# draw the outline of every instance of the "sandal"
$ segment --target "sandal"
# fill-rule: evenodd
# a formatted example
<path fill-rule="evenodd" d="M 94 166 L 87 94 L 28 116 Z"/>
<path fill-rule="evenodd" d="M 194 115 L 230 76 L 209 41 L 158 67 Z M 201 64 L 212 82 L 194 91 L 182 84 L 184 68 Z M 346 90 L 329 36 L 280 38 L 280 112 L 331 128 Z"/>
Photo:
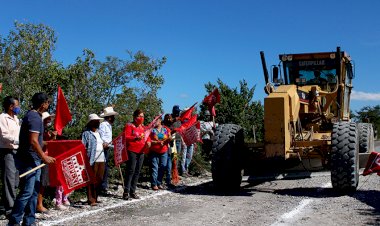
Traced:
<path fill-rule="evenodd" d="M 49 213 L 49 210 L 43 207 L 43 209 L 37 209 L 36 212 L 39 213 L 45 214 Z"/>

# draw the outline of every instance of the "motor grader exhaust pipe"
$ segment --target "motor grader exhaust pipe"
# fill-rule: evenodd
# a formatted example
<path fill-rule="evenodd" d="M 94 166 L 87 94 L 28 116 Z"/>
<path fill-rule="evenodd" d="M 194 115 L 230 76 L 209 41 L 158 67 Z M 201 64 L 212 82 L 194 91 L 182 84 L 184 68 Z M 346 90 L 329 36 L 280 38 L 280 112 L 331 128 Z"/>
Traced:
<path fill-rule="evenodd" d="M 260 53 L 262 64 L 263 69 L 264 73 L 265 80 L 265 84 L 268 84 L 269 82 L 269 74 L 267 69 L 266 62 L 265 58 L 264 53 L 263 51 L 260 51 Z"/>

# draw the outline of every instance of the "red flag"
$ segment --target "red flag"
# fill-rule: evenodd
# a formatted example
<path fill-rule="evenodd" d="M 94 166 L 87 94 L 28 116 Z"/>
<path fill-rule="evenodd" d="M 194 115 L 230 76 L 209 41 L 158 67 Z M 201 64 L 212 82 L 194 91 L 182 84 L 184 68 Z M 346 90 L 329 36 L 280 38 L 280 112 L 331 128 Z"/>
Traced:
<path fill-rule="evenodd" d="M 125 143 L 125 135 L 123 131 L 122 133 L 115 138 L 112 142 L 114 146 L 114 156 L 115 166 L 117 166 L 126 161 L 127 159 L 128 161 L 128 156 Z"/>
<path fill-rule="evenodd" d="M 188 109 L 181 113 L 180 117 L 180 121 L 183 122 L 187 121 L 188 120 L 192 117 L 192 114 L 195 108 L 195 106 L 197 103 L 197 102 L 194 104 Z"/>
<path fill-rule="evenodd" d="M 47 144 L 47 151 L 49 154 L 49 156 L 51 156 L 55 158 L 61 154 L 66 152 L 75 147 L 83 143 L 82 142 L 81 140 L 54 140 L 52 141 L 48 141 Z M 59 181 L 56 180 L 57 176 L 57 172 L 54 165 L 54 167 L 53 167 L 50 163 L 49 168 L 49 172 L 50 186 L 58 186 L 60 185 Z"/>
<path fill-rule="evenodd" d="M 156 116 L 149 125 L 145 127 L 144 136 L 144 140 L 146 143 L 148 139 L 152 130 L 154 127 L 158 119 L 162 117 L 163 114 L 159 114 L 161 115 Z"/>
<path fill-rule="evenodd" d="M 161 114 L 155 117 L 152 121 L 147 127 L 148 128 L 153 128 L 154 127 L 156 123 L 159 118 L 162 118 L 163 113 L 161 113 Z"/>
<path fill-rule="evenodd" d="M 72 117 L 62 90 L 60 86 L 58 86 L 58 91 L 57 100 L 55 121 L 54 123 L 54 127 L 57 132 L 58 135 L 62 135 L 62 131 L 65 126 L 72 120 Z"/>
<path fill-rule="evenodd" d="M 179 182 L 179 176 L 177 164 L 178 159 L 177 157 L 177 153 L 174 153 L 172 161 L 172 165 L 171 178 L 171 182 L 172 184 L 177 185 Z M 175 143 L 174 145 L 176 145 Z"/>
<path fill-rule="evenodd" d="M 63 188 L 65 195 L 75 190 L 88 185 L 94 182 L 94 177 L 93 172 L 88 159 L 84 145 L 81 143 L 75 147 L 63 153 L 56 157 L 56 162 L 48 166 L 54 168 L 57 173 L 55 178 L 50 177 L 50 182 L 53 182 L 55 184 L 60 184 Z"/>
<path fill-rule="evenodd" d="M 220 103 L 220 94 L 217 88 L 216 87 L 209 95 L 204 98 L 203 103 L 205 103 L 208 107 L 209 110 L 212 116 L 216 116 L 215 107 L 214 107 L 216 103 Z"/>
<path fill-rule="evenodd" d="M 196 142 L 202 142 L 200 138 L 200 124 L 198 120 L 197 122 L 197 115 L 195 115 L 191 117 L 190 120 L 180 126 L 177 130 L 177 132 L 179 132 L 183 139 L 186 145 L 188 146 Z"/>
<path fill-rule="evenodd" d="M 380 153 L 376 152 L 371 152 L 370 156 L 369 157 L 365 168 L 363 172 L 363 176 L 365 176 L 376 172 L 380 177 Z"/>
<path fill-rule="evenodd" d="M 197 115 L 194 115 L 190 117 L 186 122 L 182 123 L 180 127 L 176 129 L 178 130 L 176 131 L 182 131 L 187 128 L 191 126 L 195 123 L 196 123 L 197 119 Z"/>

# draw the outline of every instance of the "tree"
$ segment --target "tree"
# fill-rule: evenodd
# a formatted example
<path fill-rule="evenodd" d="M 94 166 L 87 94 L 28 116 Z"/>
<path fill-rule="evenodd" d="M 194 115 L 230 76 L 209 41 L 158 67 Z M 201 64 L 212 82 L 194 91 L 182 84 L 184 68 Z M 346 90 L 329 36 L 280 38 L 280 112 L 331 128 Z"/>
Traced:
<path fill-rule="evenodd" d="M 102 62 L 95 59 L 94 53 L 89 50 L 85 50 L 82 57 L 77 59 L 76 63 L 68 67 L 66 79 L 62 83 L 67 84 L 67 94 L 69 98 L 69 105 L 72 106 L 73 121 L 70 125 L 82 125 L 71 128 L 70 137 L 80 133 L 87 121 L 87 116 L 92 113 L 96 113 L 100 114 L 103 108 L 107 106 L 113 105 L 120 114 L 114 125 L 114 132 L 117 134 L 122 131 L 126 122 L 131 121 L 132 117 L 132 113 L 135 109 L 140 108 L 145 112 L 147 122 L 162 111 L 162 102 L 157 96 L 157 92 L 163 83 L 163 76 L 158 74 L 158 71 L 165 62 L 165 58 L 158 60 L 149 58 L 141 51 L 135 54 L 129 53 L 129 59 L 126 60 L 115 57 L 106 57 L 106 61 Z M 141 58 L 145 59 L 142 62 Z"/>
<path fill-rule="evenodd" d="M 49 94 L 51 84 L 53 77 L 60 77 L 56 74 L 62 73 L 62 66 L 52 59 L 52 54 L 55 48 L 56 39 L 55 32 L 48 26 L 41 24 L 26 24 L 15 22 L 15 30 L 10 32 L 8 36 L 0 40 L 1 51 L 0 54 L 0 79 L 3 84 L 3 95 L 12 95 L 19 98 L 23 109 L 27 109 L 29 103 L 28 101 L 35 92 L 43 90 Z"/>
<path fill-rule="evenodd" d="M 53 100 L 49 110 L 52 114 L 55 109 L 55 100 L 57 92 L 57 86 L 60 85 L 63 90 L 73 117 L 72 122 L 64 129 L 64 135 L 71 139 L 78 139 L 87 122 L 88 115 L 92 113 L 100 114 L 103 108 L 113 105 L 120 114 L 114 126 L 115 136 L 122 130 L 126 122 L 131 120 L 133 111 L 138 108 L 142 109 L 145 113 L 147 123 L 162 111 L 162 101 L 156 96 L 164 81 L 163 77 L 159 72 L 166 61 L 165 57 L 156 59 L 148 56 L 141 51 L 135 53 L 129 52 L 126 59 L 110 56 L 106 57 L 105 61 L 99 61 L 91 50 L 84 48 L 82 56 L 77 57 L 75 63 L 64 68 L 53 56 L 57 39 L 53 29 L 43 24 L 23 24 L 15 22 L 15 30 L 11 31 L 7 37 L 0 37 L 0 80 L 3 84 L 3 95 L 10 95 L 18 97 L 21 101 L 22 109 L 27 110 L 29 106 L 29 101 L 34 93 L 42 91 L 48 94 Z"/>
<path fill-rule="evenodd" d="M 239 82 L 241 86 L 238 88 L 231 88 L 224 83 L 219 79 L 218 80 L 216 85 L 209 83 L 205 85 L 207 95 L 211 92 L 216 88 L 218 88 L 221 96 L 221 103 L 216 105 L 216 122 L 220 124 L 230 123 L 237 124 L 243 127 L 245 132 L 245 136 L 248 141 L 253 139 L 253 126 L 255 127 L 256 139 L 260 142 L 263 138 L 263 118 L 264 110 L 262 105 L 260 101 L 253 101 L 255 86 L 249 89 L 247 82 L 244 80 Z M 201 118 L 204 118 L 204 111 L 208 108 L 203 103 L 201 106 Z"/>

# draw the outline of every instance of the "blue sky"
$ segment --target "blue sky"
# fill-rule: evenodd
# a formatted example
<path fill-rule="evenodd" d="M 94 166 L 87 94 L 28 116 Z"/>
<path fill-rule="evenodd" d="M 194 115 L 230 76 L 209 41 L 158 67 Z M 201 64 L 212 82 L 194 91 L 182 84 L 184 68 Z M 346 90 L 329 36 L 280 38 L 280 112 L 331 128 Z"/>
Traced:
<path fill-rule="evenodd" d="M 265 51 L 267 65 L 278 64 L 278 54 L 284 53 L 336 51 L 337 45 L 350 54 L 355 63 L 356 77 L 354 81 L 354 92 L 351 103 L 353 109 L 358 110 L 363 106 L 380 104 L 380 93 L 379 89 L 380 79 L 379 65 L 380 56 L 380 1 L 375 0 L 359 1 L 349 0 L 345 1 L 331 0 L 308 1 L 300 0 L 285 1 L 265 0 L 238 1 L 226 0 L 194 0 L 190 1 L 180 0 L 141 0 L 137 1 L 123 0 L 95 1 L 97 0 L 25 1 L 5 1 L 1 2 L 0 25 L 0 34 L 4 37 L 14 26 L 14 21 L 46 24 L 54 29 L 58 37 L 57 47 L 54 56 L 65 65 L 74 63 L 76 57 L 80 56 L 85 48 L 93 50 L 100 61 L 106 56 L 116 56 L 127 59 L 127 50 L 135 51 L 142 50 L 148 55 L 155 58 L 166 56 L 168 60 L 161 72 L 164 76 L 165 83 L 159 93 L 164 102 L 164 109 L 167 113 L 175 103 L 183 108 L 197 102 L 201 102 L 206 94 L 204 84 L 208 82 L 216 83 L 218 78 L 232 87 L 237 87 L 240 80 L 245 79 L 250 86 L 257 85 L 254 100 L 262 100 L 266 96 L 263 91 L 264 81 L 259 52 Z"/>

